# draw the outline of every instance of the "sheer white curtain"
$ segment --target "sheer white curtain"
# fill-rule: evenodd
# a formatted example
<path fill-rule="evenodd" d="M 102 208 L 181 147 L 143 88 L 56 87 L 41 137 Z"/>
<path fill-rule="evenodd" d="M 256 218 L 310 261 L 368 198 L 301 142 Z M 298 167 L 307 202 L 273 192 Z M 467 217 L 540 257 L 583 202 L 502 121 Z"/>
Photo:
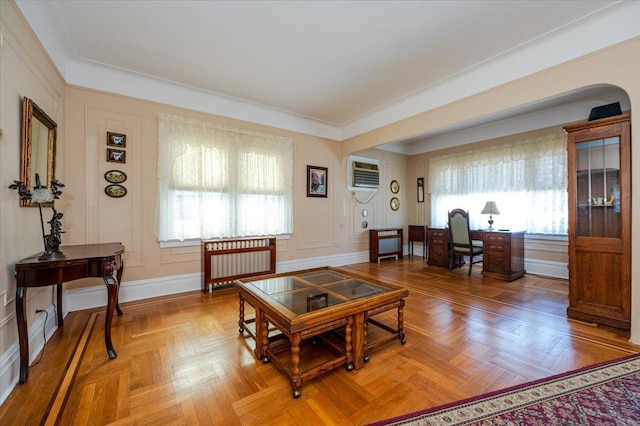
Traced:
<path fill-rule="evenodd" d="M 156 235 L 159 241 L 181 240 L 196 238 L 232 237 L 288 234 L 293 232 L 293 207 L 292 203 L 293 155 L 292 139 L 284 137 L 232 128 L 166 114 L 159 114 L 159 128 L 156 221 Z"/>
<path fill-rule="evenodd" d="M 566 134 L 555 134 L 501 146 L 436 157 L 429 160 L 429 185 L 431 197 L 431 226 L 444 227 L 447 223 L 447 212 L 455 208 L 462 208 L 469 211 L 471 228 L 484 229 L 488 227 L 488 215 L 480 215 L 486 201 L 495 201 L 501 214 L 493 216 L 494 228 L 507 228 L 513 230 L 525 230 L 529 233 L 566 235 L 568 224 L 568 200 L 567 187 L 568 183 Z"/>

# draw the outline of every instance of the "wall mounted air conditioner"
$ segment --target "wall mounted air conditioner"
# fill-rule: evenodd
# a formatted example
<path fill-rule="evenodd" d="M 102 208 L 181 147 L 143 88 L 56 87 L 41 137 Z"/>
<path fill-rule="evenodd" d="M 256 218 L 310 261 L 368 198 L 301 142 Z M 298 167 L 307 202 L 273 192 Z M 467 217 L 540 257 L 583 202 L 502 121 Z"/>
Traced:
<path fill-rule="evenodd" d="M 347 163 L 348 189 L 350 191 L 374 191 L 378 189 L 380 183 L 379 160 L 375 159 L 356 156 L 349 156 Z"/>

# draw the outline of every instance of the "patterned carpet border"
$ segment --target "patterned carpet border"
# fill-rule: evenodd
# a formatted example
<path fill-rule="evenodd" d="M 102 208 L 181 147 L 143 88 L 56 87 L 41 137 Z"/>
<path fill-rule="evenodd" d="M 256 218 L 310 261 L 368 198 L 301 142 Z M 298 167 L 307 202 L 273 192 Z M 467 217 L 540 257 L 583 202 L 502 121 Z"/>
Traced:
<path fill-rule="evenodd" d="M 468 425 L 472 424 L 491 425 L 561 424 L 553 422 L 561 419 L 563 424 L 640 424 L 640 353 L 605 362 L 489 393 L 374 423 L 369 426 L 414 425 Z M 615 406 L 605 409 L 599 404 L 603 399 Z M 619 416 L 617 420 L 611 414 Z M 615 382 L 615 386 L 608 385 Z"/>

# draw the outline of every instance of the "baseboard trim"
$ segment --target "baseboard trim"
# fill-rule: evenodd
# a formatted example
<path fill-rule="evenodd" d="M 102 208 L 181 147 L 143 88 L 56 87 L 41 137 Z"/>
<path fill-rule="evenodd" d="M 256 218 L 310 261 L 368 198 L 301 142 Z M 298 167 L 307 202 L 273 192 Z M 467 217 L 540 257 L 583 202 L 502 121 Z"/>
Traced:
<path fill-rule="evenodd" d="M 568 279 L 568 267 L 567 263 L 541 260 L 535 259 L 525 259 L 525 270 L 529 273 L 553 278 Z"/>
<path fill-rule="evenodd" d="M 29 337 L 29 364 L 31 364 L 44 348 L 45 342 L 49 340 L 57 328 L 55 306 L 52 304 L 45 309 L 46 314 L 39 314 L 28 328 L 27 332 Z M 0 357 L 0 388 L 2 391 L 0 394 L 0 405 L 4 402 L 14 388 L 18 384 L 20 363 L 19 356 L 20 350 L 17 338 L 8 349 Z"/>

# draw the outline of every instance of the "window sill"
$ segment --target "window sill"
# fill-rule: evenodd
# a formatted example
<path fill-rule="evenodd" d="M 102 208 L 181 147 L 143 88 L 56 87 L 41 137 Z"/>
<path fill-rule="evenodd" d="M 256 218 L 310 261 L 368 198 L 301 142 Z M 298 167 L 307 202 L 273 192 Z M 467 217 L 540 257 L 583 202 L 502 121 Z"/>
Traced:
<path fill-rule="evenodd" d="M 170 248 L 183 247 L 200 246 L 202 239 L 198 238 L 196 239 L 188 239 L 180 241 L 175 240 L 171 241 L 164 241 L 159 243 L 161 248 Z M 277 235 L 275 239 L 281 240 L 285 240 L 290 238 L 290 234 L 284 234 L 282 235 Z M 235 237 L 229 237 L 227 238 L 221 238 L 224 239 L 232 239 Z M 249 237 L 236 237 L 239 238 L 251 238 Z M 262 236 L 257 236 L 254 238 L 258 238 Z M 264 236 L 265 238 L 270 236 Z"/>
<path fill-rule="evenodd" d="M 525 233 L 525 239 L 530 240 L 552 241 L 563 242 L 568 242 L 568 235 L 562 235 L 540 234 L 533 234 Z"/>

